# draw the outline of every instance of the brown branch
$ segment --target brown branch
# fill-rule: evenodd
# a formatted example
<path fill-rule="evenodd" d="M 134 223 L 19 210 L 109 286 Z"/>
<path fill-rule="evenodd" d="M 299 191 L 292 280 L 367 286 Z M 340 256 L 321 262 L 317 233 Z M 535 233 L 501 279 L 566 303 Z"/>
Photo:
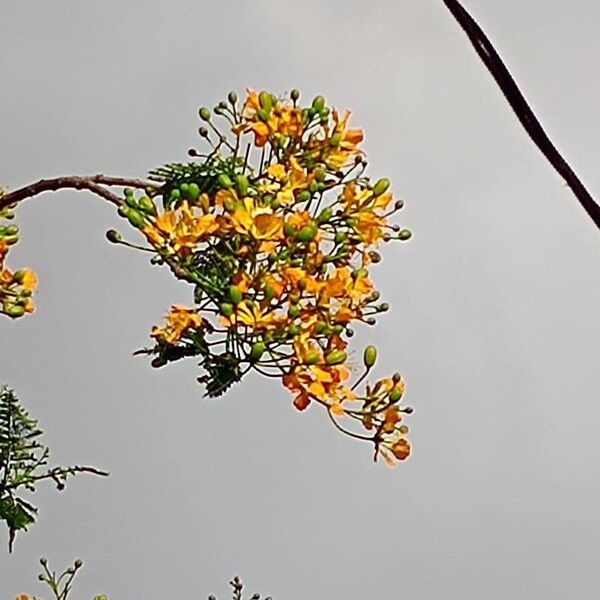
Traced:
<path fill-rule="evenodd" d="M 468 36 L 475 50 L 491 74 L 521 123 L 532 140 L 554 168 L 562 177 L 571 189 L 581 204 L 598 228 L 600 228 L 600 207 L 579 178 L 549 138 L 518 87 L 515 81 L 485 33 L 458 0 L 443 0 L 445 5 Z"/>
<path fill-rule="evenodd" d="M 141 180 L 107 176 L 99 174 L 92 176 L 67 176 L 50 179 L 44 179 L 0 196 L 0 210 L 24 200 L 48 191 L 57 191 L 63 189 L 88 190 L 118 206 L 123 202 L 121 198 L 103 186 L 128 187 L 145 189 L 149 187 L 157 188 L 156 184 L 151 183 Z"/>

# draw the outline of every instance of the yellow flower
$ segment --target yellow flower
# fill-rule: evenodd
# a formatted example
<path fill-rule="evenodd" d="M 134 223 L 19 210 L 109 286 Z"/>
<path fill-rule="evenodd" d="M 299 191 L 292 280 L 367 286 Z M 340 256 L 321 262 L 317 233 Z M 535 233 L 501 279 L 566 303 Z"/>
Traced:
<path fill-rule="evenodd" d="M 186 253 L 192 250 L 203 240 L 219 228 L 219 224 L 213 214 L 196 213 L 187 201 L 183 201 L 180 207 L 174 211 L 166 211 L 155 219 L 152 225 L 147 225 L 142 230 L 149 242 L 155 247 L 168 246 L 176 253 L 183 249 Z"/>
<path fill-rule="evenodd" d="M 185 333 L 191 329 L 199 328 L 202 324 L 202 320 L 195 309 L 185 307 L 177 305 L 173 305 L 170 311 L 165 317 L 165 327 L 153 327 L 151 337 L 170 345 L 174 344 L 182 338 Z"/>
<path fill-rule="evenodd" d="M 346 165 L 349 160 L 360 153 L 357 147 L 363 140 L 363 132 L 358 129 L 346 129 L 350 114 L 349 110 L 340 117 L 338 112 L 334 110 L 333 117 L 335 125 L 331 134 L 330 140 L 336 140 L 336 144 L 325 152 L 324 161 L 327 166 L 332 169 L 340 169 Z"/>
<path fill-rule="evenodd" d="M 251 304 L 245 301 L 241 301 L 236 307 L 234 312 L 229 316 L 219 315 L 219 322 L 224 326 L 229 328 L 241 325 L 245 325 L 254 330 L 264 330 L 277 328 L 283 322 L 283 318 L 275 314 L 274 311 L 267 309 L 263 310 L 255 303 Z"/>
<path fill-rule="evenodd" d="M 270 240 L 279 238 L 281 236 L 282 224 L 282 218 L 273 214 L 273 210 L 269 207 L 263 206 L 259 206 L 254 199 L 248 197 L 243 199 L 239 206 L 231 216 L 231 221 L 236 231 L 241 234 L 249 235 L 258 240 Z"/>

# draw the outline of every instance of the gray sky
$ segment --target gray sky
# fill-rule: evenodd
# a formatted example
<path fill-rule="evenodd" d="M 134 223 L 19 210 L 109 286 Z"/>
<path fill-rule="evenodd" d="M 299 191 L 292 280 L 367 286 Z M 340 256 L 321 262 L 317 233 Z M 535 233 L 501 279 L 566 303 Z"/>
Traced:
<path fill-rule="evenodd" d="M 600 236 L 586 215 L 525 135 L 440 0 L 294 2 L 114 1 L 3 1 L 0 6 L 0 180 L 12 189 L 47 175 L 101 173 L 139 176 L 162 162 L 186 158 L 186 149 L 197 141 L 197 108 L 248 86 L 282 92 L 298 86 L 307 98 L 321 92 L 337 106 L 353 109 L 353 122 L 365 129 L 372 177 L 389 176 L 406 205 L 400 221 L 416 233 L 409 245 L 389 245 L 373 277 L 392 308 L 375 329 L 358 333 L 356 348 L 374 340 L 380 347 L 379 375 L 399 369 L 408 382 L 407 402 L 417 409 L 411 420 L 414 457 L 393 472 L 371 462 L 371 448 L 337 434 L 318 408 L 298 415 L 286 390 L 273 383 L 250 377 L 220 400 L 202 400 L 194 362 L 156 371 L 131 352 L 147 343 L 149 331 L 172 302 L 191 303 L 191 291 L 137 253 L 106 244 L 104 230 L 122 224 L 111 206 L 92 196 L 67 192 L 39 197 L 18 209 L 23 238 L 9 264 L 33 266 L 40 276 L 37 315 L 18 322 L 0 321 L 0 379 L 10 384 L 43 427 L 57 463 L 91 463 L 112 471 L 110 480 L 78 477 L 60 494 L 49 488 L 39 489 L 40 522 L 18 539 L 14 556 L 0 550 L 0 597 L 10 599 L 18 592 L 45 593 L 36 579 L 39 557 L 46 554 L 58 568 L 81 556 L 86 564 L 72 600 L 106 591 L 112 600 L 228 596 L 227 580 L 238 572 L 250 588 L 282 600 L 388 598 L 472 600 L 592 598 L 600 585 L 600 410 L 597 379 L 600 350 Z M 488 31 L 553 137 L 593 191 L 600 193 L 597 62 L 600 55 L 600 6 L 588 0 L 468 0 L 468 6 Z"/>

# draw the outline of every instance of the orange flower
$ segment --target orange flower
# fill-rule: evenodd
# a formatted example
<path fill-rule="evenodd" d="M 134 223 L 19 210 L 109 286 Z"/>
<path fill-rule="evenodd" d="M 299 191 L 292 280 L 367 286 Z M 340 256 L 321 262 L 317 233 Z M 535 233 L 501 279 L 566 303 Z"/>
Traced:
<path fill-rule="evenodd" d="M 155 219 L 152 225 L 145 226 L 142 230 L 149 242 L 156 247 L 168 246 L 176 253 L 182 250 L 186 253 L 192 250 L 203 240 L 218 229 L 219 225 L 214 214 L 197 214 L 187 201 L 183 201 L 179 208 L 175 211 L 166 211 Z"/>
<path fill-rule="evenodd" d="M 276 239 L 280 236 L 282 228 L 282 219 L 274 214 L 270 207 L 258 205 L 254 199 L 248 197 L 243 200 L 231 216 L 231 221 L 235 229 L 238 233 L 252 236 L 255 240 L 269 240 Z"/>
<path fill-rule="evenodd" d="M 167 344 L 172 345 L 179 341 L 187 331 L 201 327 L 202 320 L 195 309 L 185 307 L 177 305 L 173 305 L 170 311 L 165 317 L 165 327 L 153 327 L 151 336 L 157 340 Z"/>
<path fill-rule="evenodd" d="M 224 326 L 230 328 L 245 325 L 254 330 L 262 330 L 273 329 L 279 326 L 283 321 L 282 317 L 276 315 L 274 311 L 268 310 L 262 311 L 258 305 L 254 303 L 251 304 L 245 301 L 241 301 L 236 307 L 234 312 L 229 316 L 219 315 L 219 322 Z"/>

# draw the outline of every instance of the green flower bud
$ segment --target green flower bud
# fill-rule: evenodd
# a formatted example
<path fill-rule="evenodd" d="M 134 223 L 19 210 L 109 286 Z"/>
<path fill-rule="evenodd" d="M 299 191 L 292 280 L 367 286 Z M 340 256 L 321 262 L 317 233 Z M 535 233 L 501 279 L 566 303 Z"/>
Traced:
<path fill-rule="evenodd" d="M 310 200 L 311 198 L 311 193 L 307 190 L 303 190 L 298 194 L 297 199 L 298 202 L 306 202 Z"/>
<path fill-rule="evenodd" d="M 224 206 L 225 210 L 229 212 L 233 212 L 235 208 L 235 204 L 233 200 L 230 198 L 226 198 L 224 201 Z"/>
<path fill-rule="evenodd" d="M 139 229 L 140 228 L 144 227 L 145 223 L 145 219 L 143 215 L 139 212 L 133 209 L 128 210 L 127 218 L 131 225 Z"/>
<path fill-rule="evenodd" d="M 338 324 L 332 327 L 332 329 L 333 333 L 337 334 L 341 334 L 344 330 L 344 326 L 340 324 Z"/>
<path fill-rule="evenodd" d="M 169 198 L 170 202 L 175 202 L 180 199 L 181 195 L 181 192 L 177 189 L 172 189 L 169 195 Z"/>
<path fill-rule="evenodd" d="M 368 270 L 364 268 L 360 268 L 354 270 L 351 275 L 355 279 L 361 278 L 368 277 Z"/>
<path fill-rule="evenodd" d="M 203 107 L 199 109 L 199 115 L 201 119 L 205 121 L 209 121 L 211 117 L 211 113 L 209 109 L 207 107 Z"/>
<path fill-rule="evenodd" d="M 289 307 L 288 314 L 289 316 L 294 319 L 298 317 L 300 314 L 300 310 L 298 306 L 294 305 Z"/>
<path fill-rule="evenodd" d="M 23 306 L 17 305 L 11 305 L 13 306 L 6 307 L 4 310 L 7 315 L 8 316 L 12 318 L 17 318 L 21 317 L 25 314 L 25 310 Z"/>
<path fill-rule="evenodd" d="M 312 107 L 315 111 L 316 112 L 320 112 L 324 109 L 325 105 L 325 99 L 323 96 L 319 95 L 314 98 L 312 103 Z"/>
<path fill-rule="evenodd" d="M 318 217 L 317 219 L 320 224 L 326 223 L 327 222 L 331 219 L 333 215 L 333 211 L 331 207 L 325 207 L 321 212 Z"/>
<path fill-rule="evenodd" d="M 337 365 L 341 364 L 346 361 L 347 357 L 347 353 L 342 350 L 334 350 L 326 355 L 325 359 L 328 365 Z"/>
<path fill-rule="evenodd" d="M 335 233 L 334 240 L 336 244 L 339 244 L 345 241 L 348 235 L 344 232 L 340 231 Z"/>
<path fill-rule="evenodd" d="M 327 331 L 328 327 L 326 323 L 324 322 L 317 322 L 315 326 L 315 331 L 317 335 L 321 335 Z"/>
<path fill-rule="evenodd" d="M 152 199 L 148 196 L 145 195 L 140 198 L 139 203 L 140 208 L 146 212 L 153 214 L 157 213 L 156 207 Z"/>
<path fill-rule="evenodd" d="M 341 134 L 337 133 L 330 138 L 330 145 L 333 147 L 337 147 L 340 145 L 342 138 Z"/>
<path fill-rule="evenodd" d="M 220 310 L 221 314 L 228 317 L 232 315 L 234 310 L 232 304 L 226 303 L 221 303 L 219 309 L 220 307 Z"/>
<path fill-rule="evenodd" d="M 187 198 L 189 193 L 189 184 L 186 182 L 184 182 L 179 185 L 179 189 L 181 194 L 184 198 Z"/>
<path fill-rule="evenodd" d="M 257 115 L 261 121 L 266 122 L 269 118 L 269 111 L 263 108 L 262 108 L 257 111 Z"/>
<path fill-rule="evenodd" d="M 122 237 L 120 233 L 117 231 L 113 229 L 107 231 L 105 235 L 106 235 L 107 240 L 112 243 L 118 243 L 122 241 Z"/>
<path fill-rule="evenodd" d="M 241 302 L 243 295 L 241 290 L 237 286 L 233 285 L 232 284 L 229 288 L 228 293 L 229 291 L 229 297 L 232 303 L 237 305 Z"/>
<path fill-rule="evenodd" d="M 411 231 L 406 229 L 402 229 L 399 233 L 398 235 L 398 239 L 402 241 L 406 241 L 412 237 L 412 233 Z"/>
<path fill-rule="evenodd" d="M 264 291 L 265 299 L 270 300 L 268 301 L 272 300 L 275 295 L 275 291 L 272 286 L 266 285 Z"/>
<path fill-rule="evenodd" d="M 261 91 L 259 95 L 259 101 L 261 108 L 269 112 L 270 112 L 273 106 L 272 95 L 265 91 Z"/>
<path fill-rule="evenodd" d="M 396 387 L 395 387 L 390 391 L 389 396 L 389 398 L 390 402 L 395 403 L 399 401 L 401 399 L 402 395 L 402 391 Z"/>
<path fill-rule="evenodd" d="M 199 198 L 200 194 L 200 189 L 197 183 L 190 183 L 188 189 L 188 196 L 190 200 L 194 202 Z"/>
<path fill-rule="evenodd" d="M 82 567 L 83 565 L 83 561 L 80 559 L 76 559 L 74 563 L 75 568 L 78 569 Z"/>
<path fill-rule="evenodd" d="M 125 196 L 125 204 L 131 208 L 137 208 L 138 206 L 137 200 L 132 196 Z"/>
<path fill-rule="evenodd" d="M 250 356 L 251 360 L 256 361 L 260 360 L 266 350 L 266 346 L 264 342 L 255 342 L 251 348 Z"/>
<path fill-rule="evenodd" d="M 313 365 L 319 362 L 320 358 L 320 356 L 318 352 L 314 351 L 311 351 L 307 354 L 305 362 L 310 365 Z"/>
<path fill-rule="evenodd" d="M 363 361 L 366 368 L 370 369 L 375 364 L 377 357 L 377 349 L 374 345 L 370 345 L 365 348 L 363 356 Z"/>
<path fill-rule="evenodd" d="M 218 177 L 218 182 L 221 187 L 227 189 L 232 188 L 233 184 L 230 178 L 227 174 L 221 173 Z"/>
<path fill-rule="evenodd" d="M 309 223 L 311 224 L 305 226 L 305 227 L 301 228 L 296 237 L 297 237 L 298 241 L 303 242 L 309 242 L 313 240 L 317 234 L 318 229 L 314 223 Z"/>
<path fill-rule="evenodd" d="M 290 93 L 290 98 L 295 102 L 299 99 L 300 95 L 300 94 L 299 90 L 295 89 L 292 89 Z"/>
<path fill-rule="evenodd" d="M 288 237 L 292 237 L 296 234 L 296 230 L 294 226 L 288 223 L 287 222 L 284 226 L 284 234 Z"/>
<path fill-rule="evenodd" d="M 236 104 L 236 103 L 238 99 L 237 95 L 235 92 L 231 91 L 228 95 L 228 100 L 232 105 Z"/>
<path fill-rule="evenodd" d="M 124 191 L 124 196 L 126 197 L 130 197 L 134 195 L 134 193 L 132 189 L 130 188 L 125 188 Z"/>
<path fill-rule="evenodd" d="M 249 188 L 249 183 L 248 178 L 241 174 L 237 174 L 235 179 L 236 181 L 236 186 L 239 193 L 241 197 L 247 196 Z"/>
<path fill-rule="evenodd" d="M 288 335 L 291 336 L 297 336 L 300 332 L 301 330 L 299 326 L 294 324 L 288 328 Z"/>
<path fill-rule="evenodd" d="M 373 196 L 377 197 L 381 195 L 386 192 L 390 185 L 390 181 L 386 177 L 378 180 L 375 184 L 373 188 Z"/>

